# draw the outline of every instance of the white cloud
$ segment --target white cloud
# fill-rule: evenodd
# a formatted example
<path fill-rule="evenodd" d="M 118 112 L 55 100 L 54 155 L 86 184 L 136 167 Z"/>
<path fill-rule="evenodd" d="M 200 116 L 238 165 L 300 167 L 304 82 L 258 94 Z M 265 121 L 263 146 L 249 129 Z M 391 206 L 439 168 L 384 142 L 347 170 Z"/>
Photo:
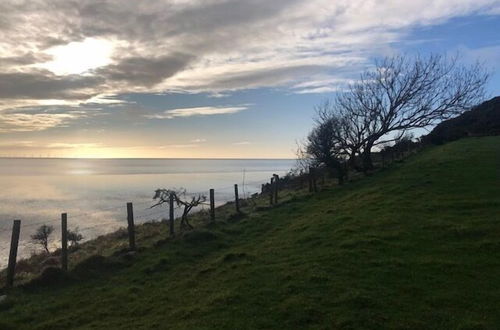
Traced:
<path fill-rule="evenodd" d="M 195 148 L 200 146 L 197 144 L 169 144 L 171 145 L 167 145 L 158 147 L 160 149 L 168 149 L 173 148 L 177 149 L 190 148 Z"/>
<path fill-rule="evenodd" d="M 478 61 L 485 64 L 488 69 L 496 69 L 500 68 L 500 45 L 493 46 L 484 47 L 473 49 L 465 47 L 460 47 L 458 50 L 465 60 L 471 63 Z"/>
<path fill-rule="evenodd" d="M 46 148 L 53 149 L 71 149 L 94 148 L 101 147 L 104 145 L 101 143 L 51 143 L 46 146 Z"/>
<path fill-rule="evenodd" d="M 234 145 L 248 145 L 252 144 L 251 142 L 247 141 L 239 141 L 241 142 L 237 142 L 231 143 Z"/>
<path fill-rule="evenodd" d="M 1 149 L 6 148 L 27 148 L 37 146 L 37 144 L 33 141 L 4 141 L 0 143 L 0 147 Z"/>
<path fill-rule="evenodd" d="M 368 58 L 392 52 L 395 43 L 402 40 L 413 27 L 440 24 L 452 18 L 468 15 L 500 15 L 498 0 L 416 0 L 412 1 L 334 0 L 169 0 L 148 2 L 113 0 L 91 1 L 69 0 L 40 0 L 34 5 L 31 1 L 3 0 L 0 4 L 0 97 L 6 105 L 0 104 L 0 108 L 11 108 L 21 103 L 33 105 L 42 100 L 60 99 L 64 103 L 119 103 L 120 101 L 98 95 L 116 95 L 133 92 L 158 93 L 169 91 L 190 92 L 208 92 L 215 96 L 222 96 L 233 90 L 263 87 L 282 86 L 296 93 L 309 93 L 335 91 L 339 82 L 350 79 L 366 66 Z M 200 108 L 164 114 L 164 118 L 215 114 L 222 109 Z M 313 86 L 295 87 L 307 81 L 322 82 Z"/>
<path fill-rule="evenodd" d="M 97 104 L 114 105 L 127 104 L 131 102 L 126 101 L 116 98 L 116 95 L 110 94 L 99 94 L 90 98 L 84 102 L 81 103 L 84 104 Z M 62 103 L 57 103 L 60 104 Z"/>
<path fill-rule="evenodd" d="M 492 6 L 492 7 L 488 13 L 491 15 L 500 15 L 500 4 L 499 4 Z"/>
<path fill-rule="evenodd" d="M 151 119 L 172 119 L 178 117 L 206 116 L 226 114 L 233 114 L 247 109 L 247 106 L 239 106 L 237 107 L 203 107 L 183 108 L 168 110 L 165 111 L 161 114 L 151 115 L 147 115 L 144 117 Z"/>
<path fill-rule="evenodd" d="M 20 113 L 14 113 L 12 114 L 0 114 L 0 132 L 17 132 L 40 131 L 59 126 L 65 125 L 69 121 L 81 117 L 81 115 L 73 113 L 44 114 L 40 113 L 36 114 Z"/>

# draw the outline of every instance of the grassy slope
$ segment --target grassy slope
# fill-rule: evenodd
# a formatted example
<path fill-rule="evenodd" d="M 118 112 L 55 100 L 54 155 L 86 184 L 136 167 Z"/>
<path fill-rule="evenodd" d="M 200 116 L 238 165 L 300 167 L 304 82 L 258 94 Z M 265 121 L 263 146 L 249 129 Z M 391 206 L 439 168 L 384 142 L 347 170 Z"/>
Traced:
<path fill-rule="evenodd" d="M 132 329 L 153 327 L 237 329 L 246 328 L 294 328 L 306 326 L 320 328 L 493 328 L 500 324 L 500 260 L 497 255 L 500 250 L 500 137 L 462 140 L 426 151 L 386 170 L 350 185 L 292 199 L 272 209 L 262 209 L 241 219 L 189 234 L 184 238 L 142 251 L 133 261 L 112 260 L 100 266 L 91 263 L 78 273 L 90 273 L 86 281 L 68 281 L 63 285 L 40 288 L 14 294 L 13 303 L 0 307 L 0 328 L 17 327 L 52 329 L 61 328 L 113 328 Z M 99 277 L 90 270 L 92 265 L 98 268 Z"/>

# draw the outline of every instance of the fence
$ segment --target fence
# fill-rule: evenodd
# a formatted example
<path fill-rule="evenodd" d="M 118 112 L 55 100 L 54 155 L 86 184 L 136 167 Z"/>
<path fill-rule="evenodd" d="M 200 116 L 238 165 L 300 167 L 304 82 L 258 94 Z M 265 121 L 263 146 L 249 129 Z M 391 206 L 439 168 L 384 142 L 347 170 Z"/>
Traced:
<path fill-rule="evenodd" d="M 84 234 L 87 239 L 89 233 L 96 232 L 104 234 L 120 228 L 126 227 L 128 238 L 128 250 L 137 250 L 136 231 L 136 225 L 159 219 L 166 220 L 169 236 L 175 236 L 175 228 L 174 224 L 179 215 L 180 207 L 175 204 L 172 195 L 167 207 L 151 208 L 151 203 L 141 203 L 127 202 L 120 206 L 99 209 L 99 213 L 114 213 L 119 212 L 126 221 L 103 221 L 78 228 L 79 233 Z M 61 230 L 56 233 L 61 236 L 56 242 L 52 242 L 51 248 L 58 248 L 59 264 L 62 270 L 67 271 L 68 267 L 68 259 L 71 255 L 68 246 L 68 233 L 75 230 L 75 220 L 80 220 L 91 217 L 95 212 L 86 212 L 74 214 L 63 212 L 59 218 L 25 224 L 19 219 L 14 219 L 12 228 L 0 230 L 0 234 L 11 232 L 10 243 L 6 273 L 6 287 L 10 287 L 14 284 L 19 246 L 22 233 L 32 232 L 44 224 Z M 234 206 L 234 212 L 241 213 L 241 207 L 240 200 L 249 197 L 245 189 L 245 185 L 261 184 L 262 180 L 243 183 L 243 193 L 239 190 L 240 186 L 238 184 L 210 189 L 206 192 L 190 192 L 187 196 L 208 195 L 208 201 L 202 204 L 199 210 L 208 207 L 209 220 L 214 223 L 217 218 L 216 206 L 229 201 L 225 199 L 218 203 L 216 199 L 216 191 L 224 191 L 234 188 L 234 195 L 230 201 Z M 278 195 L 279 177 L 274 175 L 271 182 L 271 204 L 277 203 Z M 262 184 L 260 194 L 265 193 L 267 185 Z"/>
<path fill-rule="evenodd" d="M 79 218 L 87 217 L 92 213 L 83 213 L 75 215 L 62 213 L 60 219 L 56 219 L 23 225 L 20 219 L 14 220 L 11 231 L 11 237 L 6 276 L 6 287 L 11 287 L 14 282 L 19 243 L 22 230 L 59 222 L 61 227 L 61 238 L 59 242 L 60 252 L 60 266 L 65 272 L 68 268 L 68 225 L 72 224 L 72 221 Z M 137 250 L 136 233 L 136 225 L 164 216 L 168 213 L 168 231 L 170 236 L 175 236 L 175 228 L 174 224 L 176 217 L 175 211 L 180 207 L 175 205 L 173 197 L 171 194 L 168 205 L 168 211 L 164 208 L 153 209 L 148 205 L 129 202 L 119 206 L 99 210 L 100 212 L 115 211 L 122 211 L 127 220 L 126 224 L 128 239 L 128 250 Z M 324 185 L 326 173 L 325 169 L 310 167 L 308 173 L 291 178 L 289 177 L 282 178 L 274 174 L 269 183 L 261 184 L 260 196 L 269 194 L 269 205 L 276 205 L 279 200 L 279 191 L 284 188 L 304 188 L 306 179 L 308 191 L 312 193 L 318 191 L 318 179 Z M 215 191 L 234 188 L 234 197 L 233 201 L 235 213 L 241 213 L 241 207 L 238 183 L 233 186 L 228 186 L 208 189 L 209 200 L 202 207 L 209 206 L 209 218 L 211 222 L 215 222 L 217 217 Z M 118 223 L 114 221 L 100 221 L 99 223 L 79 229 L 84 233 L 99 228 L 106 227 L 113 230 L 112 225 L 124 226 L 125 222 Z M 404 158 L 407 154 L 386 154 L 381 154 L 381 164 L 383 168 L 391 162 Z M 205 195 L 206 192 L 192 192 L 187 195 Z M 261 183 L 262 181 L 246 182 L 247 185 Z M 0 233 L 8 231 L 0 229 Z M 243 198 L 248 198 L 245 192 Z"/>

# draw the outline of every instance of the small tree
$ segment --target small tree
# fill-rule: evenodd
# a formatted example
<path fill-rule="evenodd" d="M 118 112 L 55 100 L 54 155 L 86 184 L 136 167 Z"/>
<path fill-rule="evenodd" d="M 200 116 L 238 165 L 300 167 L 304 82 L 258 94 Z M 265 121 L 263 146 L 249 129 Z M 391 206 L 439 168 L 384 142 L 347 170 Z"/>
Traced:
<path fill-rule="evenodd" d="M 37 230 L 35 234 L 31 235 L 31 239 L 34 244 L 38 244 L 42 246 L 47 253 L 50 253 L 48 246 L 50 236 L 54 230 L 54 226 L 45 225 L 41 225 Z"/>
<path fill-rule="evenodd" d="M 338 118 L 320 118 L 308 137 L 306 149 L 307 153 L 311 156 L 318 165 L 323 164 L 332 172 L 336 172 L 339 184 L 343 184 L 345 178 L 347 174 L 345 164 L 348 153 L 344 144 L 337 136 L 337 129 L 341 123 L 336 119 Z"/>
<path fill-rule="evenodd" d="M 183 207 L 183 212 L 180 225 L 181 229 L 193 229 L 194 227 L 189 223 L 188 219 L 188 215 L 191 210 L 197 206 L 205 204 L 206 200 L 206 196 L 202 195 L 192 196 L 191 197 L 187 196 L 185 189 L 181 188 L 176 190 L 172 189 L 157 189 L 153 198 L 153 200 L 160 200 L 150 208 L 156 207 L 169 202 L 171 194 L 174 200 L 178 207 Z"/>
<path fill-rule="evenodd" d="M 68 230 L 67 231 L 67 238 L 70 243 L 71 248 L 72 247 L 76 247 L 80 241 L 84 238 L 82 234 L 79 233 L 79 229 L 77 226 L 74 231 Z"/>
<path fill-rule="evenodd" d="M 297 146 L 295 151 L 296 157 L 295 166 L 291 169 L 290 174 L 293 175 L 302 175 L 308 171 L 310 167 L 315 165 L 313 157 L 307 153 L 307 142 L 301 141 L 296 141 Z"/>
<path fill-rule="evenodd" d="M 342 157 L 347 157 L 349 165 L 353 168 L 357 168 L 356 157 L 362 149 L 368 134 L 370 123 L 372 119 L 361 116 L 347 105 L 341 103 L 341 97 L 333 100 L 325 100 L 315 108 L 317 117 L 315 120 L 318 125 L 328 125 L 331 131 L 331 135 L 334 140 L 338 150 L 342 153 Z"/>

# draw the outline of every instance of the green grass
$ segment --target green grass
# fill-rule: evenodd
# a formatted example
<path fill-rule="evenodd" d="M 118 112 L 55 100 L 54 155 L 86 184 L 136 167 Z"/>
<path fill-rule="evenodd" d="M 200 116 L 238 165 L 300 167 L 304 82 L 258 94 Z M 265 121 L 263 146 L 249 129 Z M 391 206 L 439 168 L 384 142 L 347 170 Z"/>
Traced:
<path fill-rule="evenodd" d="M 291 191 L 281 204 L 273 208 L 260 208 L 242 218 L 223 216 L 217 225 L 194 231 L 180 238 L 152 243 L 133 257 L 115 256 L 104 258 L 95 257 L 74 268 L 69 277 L 57 283 L 12 290 L 6 303 L 0 304 L 0 329 L 136 329 L 149 328 L 216 329 L 275 328 L 295 329 L 307 327 L 321 329 L 352 328 L 375 329 L 387 328 L 408 329 L 438 328 L 443 329 L 496 329 L 500 323 L 500 137 L 466 139 L 426 150 L 374 175 L 341 187 L 328 188 L 314 195 Z"/>

